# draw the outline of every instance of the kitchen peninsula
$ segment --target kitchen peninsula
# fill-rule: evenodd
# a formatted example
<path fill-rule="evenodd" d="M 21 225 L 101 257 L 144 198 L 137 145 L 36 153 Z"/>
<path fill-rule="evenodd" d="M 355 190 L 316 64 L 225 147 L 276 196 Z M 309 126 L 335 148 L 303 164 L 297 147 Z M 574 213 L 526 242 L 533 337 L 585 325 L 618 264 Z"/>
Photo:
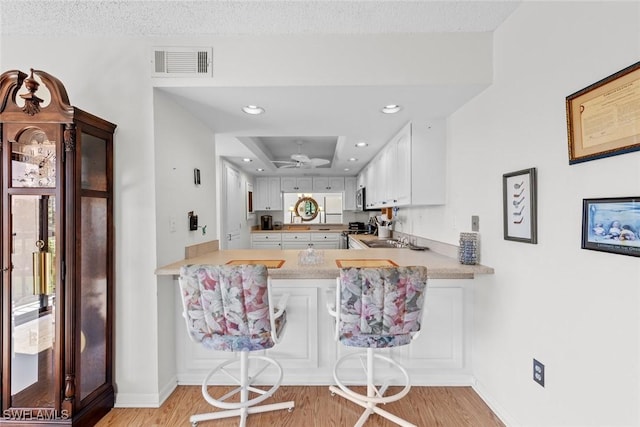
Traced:
<path fill-rule="evenodd" d="M 219 264 L 250 262 L 263 262 L 277 268 L 269 268 L 275 296 L 285 293 L 290 294 L 287 309 L 287 330 L 281 343 L 267 352 L 282 363 L 284 371 L 284 383 L 294 385 L 325 385 L 333 382 L 332 373 L 333 364 L 347 349 L 335 341 L 333 333 L 333 322 L 326 309 L 327 303 L 334 301 L 336 281 L 339 271 L 338 264 L 356 264 L 360 262 L 393 263 L 401 266 L 422 265 L 427 267 L 429 280 L 425 303 L 425 315 L 421 334 L 411 345 L 389 349 L 390 356 L 396 358 L 409 370 L 414 385 L 470 385 L 472 380 L 470 353 L 472 322 L 473 279 L 476 275 L 493 274 L 493 268 L 480 265 L 461 265 L 457 259 L 431 250 L 417 251 L 404 248 L 354 250 L 322 250 L 322 262 L 314 265 L 299 265 L 298 258 L 301 250 L 256 249 L 214 251 L 157 268 L 156 275 L 174 276 L 176 302 L 175 307 L 177 379 L 179 384 L 200 384 L 208 369 L 230 356 L 223 352 L 211 352 L 190 341 L 185 331 L 180 305 L 177 279 L 181 265 L 202 263 Z"/>

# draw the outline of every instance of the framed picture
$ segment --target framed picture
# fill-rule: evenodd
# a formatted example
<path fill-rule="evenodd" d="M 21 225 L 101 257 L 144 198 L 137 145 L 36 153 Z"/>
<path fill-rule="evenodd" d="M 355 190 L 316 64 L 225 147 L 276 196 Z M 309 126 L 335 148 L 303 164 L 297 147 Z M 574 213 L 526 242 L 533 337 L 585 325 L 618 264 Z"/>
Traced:
<path fill-rule="evenodd" d="M 582 236 L 582 248 L 593 250 L 633 256 L 640 256 L 640 196 L 638 197 L 587 199 L 583 199 Z"/>
<path fill-rule="evenodd" d="M 246 211 L 247 215 L 246 217 L 247 219 L 251 219 L 255 217 L 253 197 L 254 196 L 253 185 L 252 183 L 248 182 L 246 184 Z"/>
<path fill-rule="evenodd" d="M 569 164 L 573 164 L 634 151 L 640 150 L 640 61 L 579 91 L 566 97 L 566 109 L 568 137 Z"/>
<path fill-rule="evenodd" d="M 504 232 L 504 239 L 533 244 L 537 244 L 537 211 L 536 168 L 531 168 L 509 173 L 503 175 L 503 210 Z"/>

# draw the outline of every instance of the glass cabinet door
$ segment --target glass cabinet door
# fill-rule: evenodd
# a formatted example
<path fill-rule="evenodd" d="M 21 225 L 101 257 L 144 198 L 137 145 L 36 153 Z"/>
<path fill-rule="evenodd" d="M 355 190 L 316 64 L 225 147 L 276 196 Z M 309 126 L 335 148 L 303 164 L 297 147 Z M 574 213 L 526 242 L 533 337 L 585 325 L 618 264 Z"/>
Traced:
<path fill-rule="evenodd" d="M 38 408 L 55 407 L 55 392 L 54 351 L 56 339 L 55 328 L 55 268 L 56 256 L 55 197 L 44 195 L 13 195 L 11 199 L 11 230 L 12 234 L 11 249 L 11 323 L 12 331 L 11 354 L 11 407 Z"/>
<path fill-rule="evenodd" d="M 81 169 L 80 184 L 80 203 L 81 211 L 80 236 L 80 302 L 81 306 L 80 319 L 81 338 L 79 395 L 83 400 L 108 382 L 107 370 L 110 348 L 107 344 L 108 297 L 109 263 L 108 257 L 109 249 L 109 225 L 108 172 L 107 140 L 82 132 L 79 145 Z"/>
<path fill-rule="evenodd" d="M 10 326 L 9 361 L 4 366 L 10 367 L 7 404 L 12 408 L 49 408 L 53 411 L 59 403 L 58 388 L 59 375 L 57 370 L 58 344 L 56 325 L 56 294 L 57 232 L 58 228 L 56 208 L 57 160 L 56 141 L 48 135 L 56 135 L 56 126 L 46 125 L 41 126 L 7 126 L 11 150 L 8 164 L 11 177 L 4 187 L 9 194 L 3 215 L 10 229 L 3 236 L 5 249 L 10 263 L 9 290 L 4 298 L 10 298 L 10 317 L 5 317 Z"/>

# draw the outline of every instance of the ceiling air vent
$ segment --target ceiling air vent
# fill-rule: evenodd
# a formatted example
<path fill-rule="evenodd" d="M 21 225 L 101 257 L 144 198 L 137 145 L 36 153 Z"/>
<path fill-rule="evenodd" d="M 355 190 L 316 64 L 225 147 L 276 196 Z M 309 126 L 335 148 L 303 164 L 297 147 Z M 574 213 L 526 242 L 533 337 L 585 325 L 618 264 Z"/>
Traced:
<path fill-rule="evenodd" d="M 153 77 L 210 77 L 212 74 L 212 48 L 189 48 L 172 47 L 168 48 L 153 48 Z"/>

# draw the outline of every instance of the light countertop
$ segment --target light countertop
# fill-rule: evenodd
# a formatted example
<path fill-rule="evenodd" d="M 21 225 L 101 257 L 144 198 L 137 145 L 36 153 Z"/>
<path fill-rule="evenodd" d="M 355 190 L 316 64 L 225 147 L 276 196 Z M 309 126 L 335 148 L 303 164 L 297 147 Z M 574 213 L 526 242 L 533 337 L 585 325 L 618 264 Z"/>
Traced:
<path fill-rule="evenodd" d="M 270 230 L 252 229 L 250 233 L 340 233 L 348 229 L 348 227 L 342 226 L 310 227 L 311 228 L 298 227 L 286 225 L 282 229 L 278 230 Z"/>
<path fill-rule="evenodd" d="M 244 260 L 258 261 L 263 260 L 280 260 L 285 261 L 280 268 L 269 268 L 269 275 L 275 279 L 333 279 L 338 276 L 339 268 L 335 260 L 355 260 L 359 259 L 370 260 L 389 260 L 401 266 L 423 265 L 427 267 L 429 279 L 471 279 L 477 274 L 494 274 L 493 268 L 481 265 L 462 265 L 454 258 L 439 254 L 431 250 L 423 251 L 416 251 L 408 249 L 380 249 L 351 250 L 347 249 L 322 250 L 324 261 L 320 265 L 304 266 L 298 265 L 298 257 L 300 250 L 262 249 L 251 249 L 215 251 L 192 258 L 183 260 L 158 268 L 155 273 L 159 275 L 179 275 L 179 270 L 182 265 L 193 264 L 225 264 L 231 261 Z"/>

